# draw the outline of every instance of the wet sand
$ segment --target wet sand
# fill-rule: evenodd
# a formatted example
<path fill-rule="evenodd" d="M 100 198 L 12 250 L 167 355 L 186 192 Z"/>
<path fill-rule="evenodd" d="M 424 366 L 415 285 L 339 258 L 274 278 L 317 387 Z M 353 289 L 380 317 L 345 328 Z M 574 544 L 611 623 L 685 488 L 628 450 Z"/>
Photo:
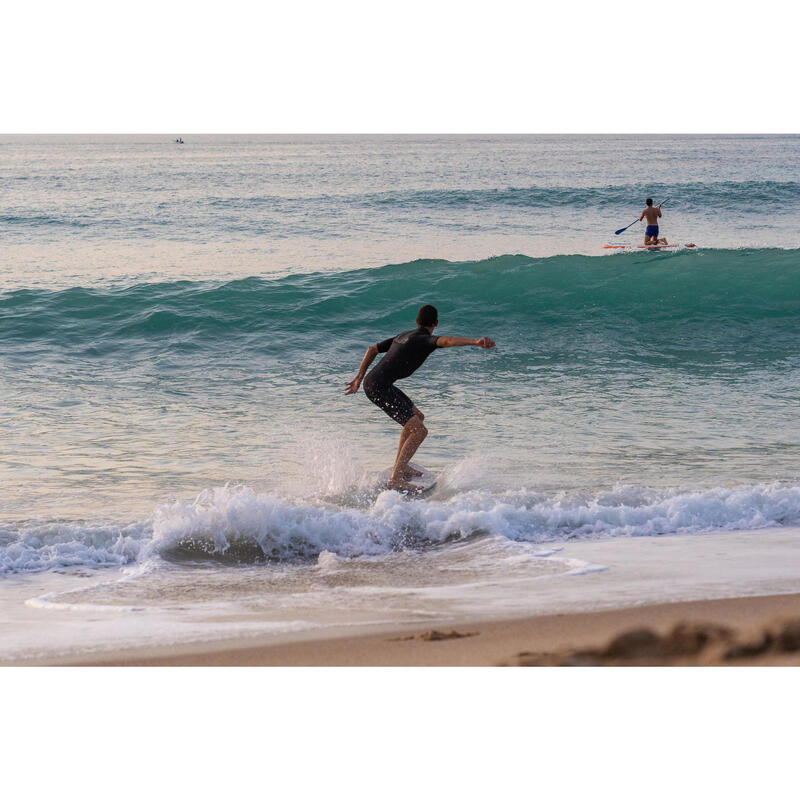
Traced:
<path fill-rule="evenodd" d="M 119 651 L 36 662 L 42 664 L 157 666 L 454 666 L 593 664 L 626 665 L 715 665 L 781 665 L 800 664 L 800 594 L 792 594 L 650 605 L 602 612 L 559 614 L 498 621 L 463 621 L 454 626 L 408 627 L 355 636 L 344 635 L 323 639 L 308 638 L 281 642 L 252 639 Z"/>

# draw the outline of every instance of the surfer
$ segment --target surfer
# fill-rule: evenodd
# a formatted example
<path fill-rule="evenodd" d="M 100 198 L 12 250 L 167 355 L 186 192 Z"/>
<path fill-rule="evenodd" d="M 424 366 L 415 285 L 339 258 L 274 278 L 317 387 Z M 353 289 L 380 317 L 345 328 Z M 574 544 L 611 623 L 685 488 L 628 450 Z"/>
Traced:
<path fill-rule="evenodd" d="M 423 424 L 425 416 L 403 392 L 394 385 L 396 381 L 406 378 L 418 369 L 432 352 L 438 348 L 461 346 L 475 346 L 487 349 L 495 347 L 495 342 L 487 337 L 477 339 L 462 337 L 433 335 L 433 330 L 438 324 L 438 311 L 433 305 L 423 305 L 419 310 L 416 320 L 418 327 L 372 345 L 367 349 L 355 378 L 347 384 L 345 395 L 355 394 L 364 380 L 364 391 L 369 400 L 402 426 L 402 430 L 396 458 L 387 488 L 412 491 L 416 489 L 409 481 L 420 473 L 409 466 L 409 462 L 428 434 L 428 428 Z M 386 353 L 379 363 L 364 377 L 370 365 L 379 353 Z"/>
<path fill-rule="evenodd" d="M 646 217 L 647 225 L 645 230 L 644 243 L 645 246 L 663 244 L 667 244 L 666 239 L 660 240 L 658 236 L 659 230 L 658 219 L 662 217 L 661 206 L 661 202 L 654 208 L 652 198 L 646 199 L 646 207 L 642 212 L 639 218 L 639 222 Z"/>

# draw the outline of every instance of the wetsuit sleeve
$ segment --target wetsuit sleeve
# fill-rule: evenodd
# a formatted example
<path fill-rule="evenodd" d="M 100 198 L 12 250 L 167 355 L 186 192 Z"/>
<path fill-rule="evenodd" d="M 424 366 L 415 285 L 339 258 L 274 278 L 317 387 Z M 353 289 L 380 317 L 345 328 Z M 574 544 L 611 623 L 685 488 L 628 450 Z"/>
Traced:
<path fill-rule="evenodd" d="M 440 337 L 437 335 L 429 335 L 427 343 L 431 350 L 432 351 L 436 349 L 438 345 L 438 341 Z"/>
<path fill-rule="evenodd" d="M 392 337 L 377 343 L 377 349 L 379 353 L 386 353 L 390 348 L 394 340 L 394 337 Z"/>

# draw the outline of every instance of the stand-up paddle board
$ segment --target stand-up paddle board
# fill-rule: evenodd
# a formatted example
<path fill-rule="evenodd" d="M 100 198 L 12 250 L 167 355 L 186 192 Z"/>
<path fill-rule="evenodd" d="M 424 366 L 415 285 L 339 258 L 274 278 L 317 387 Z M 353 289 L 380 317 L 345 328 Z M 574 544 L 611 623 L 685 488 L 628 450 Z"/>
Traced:
<path fill-rule="evenodd" d="M 686 244 L 656 245 L 641 245 L 637 246 L 627 245 L 616 245 L 604 244 L 604 249 L 638 250 L 659 250 L 685 248 L 694 248 L 697 246 L 691 242 Z"/>
<path fill-rule="evenodd" d="M 424 467 L 414 462 L 409 462 L 409 466 L 423 473 L 421 476 L 414 476 L 409 482 L 415 490 L 407 492 L 410 497 L 418 497 L 423 496 L 431 492 L 435 487 L 437 480 L 437 475 Z M 392 473 L 392 467 L 390 467 L 379 474 L 378 479 L 379 486 L 385 489 Z"/>

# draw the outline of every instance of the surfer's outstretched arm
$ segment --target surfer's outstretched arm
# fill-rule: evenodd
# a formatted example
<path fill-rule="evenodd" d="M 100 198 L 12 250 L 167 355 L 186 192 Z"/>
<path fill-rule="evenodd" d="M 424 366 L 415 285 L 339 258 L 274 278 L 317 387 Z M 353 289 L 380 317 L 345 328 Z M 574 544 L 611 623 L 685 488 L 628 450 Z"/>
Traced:
<path fill-rule="evenodd" d="M 356 377 L 352 381 L 348 383 L 345 392 L 346 396 L 357 392 L 360 386 L 366 372 L 372 362 L 378 354 L 379 350 L 377 345 L 372 345 L 367 349 L 363 358 Z"/>
<path fill-rule="evenodd" d="M 483 337 L 479 339 L 465 337 L 445 336 L 439 336 L 436 345 L 440 347 L 469 346 L 475 346 L 487 349 L 492 348 L 496 346 L 494 341 L 487 337 Z"/>

